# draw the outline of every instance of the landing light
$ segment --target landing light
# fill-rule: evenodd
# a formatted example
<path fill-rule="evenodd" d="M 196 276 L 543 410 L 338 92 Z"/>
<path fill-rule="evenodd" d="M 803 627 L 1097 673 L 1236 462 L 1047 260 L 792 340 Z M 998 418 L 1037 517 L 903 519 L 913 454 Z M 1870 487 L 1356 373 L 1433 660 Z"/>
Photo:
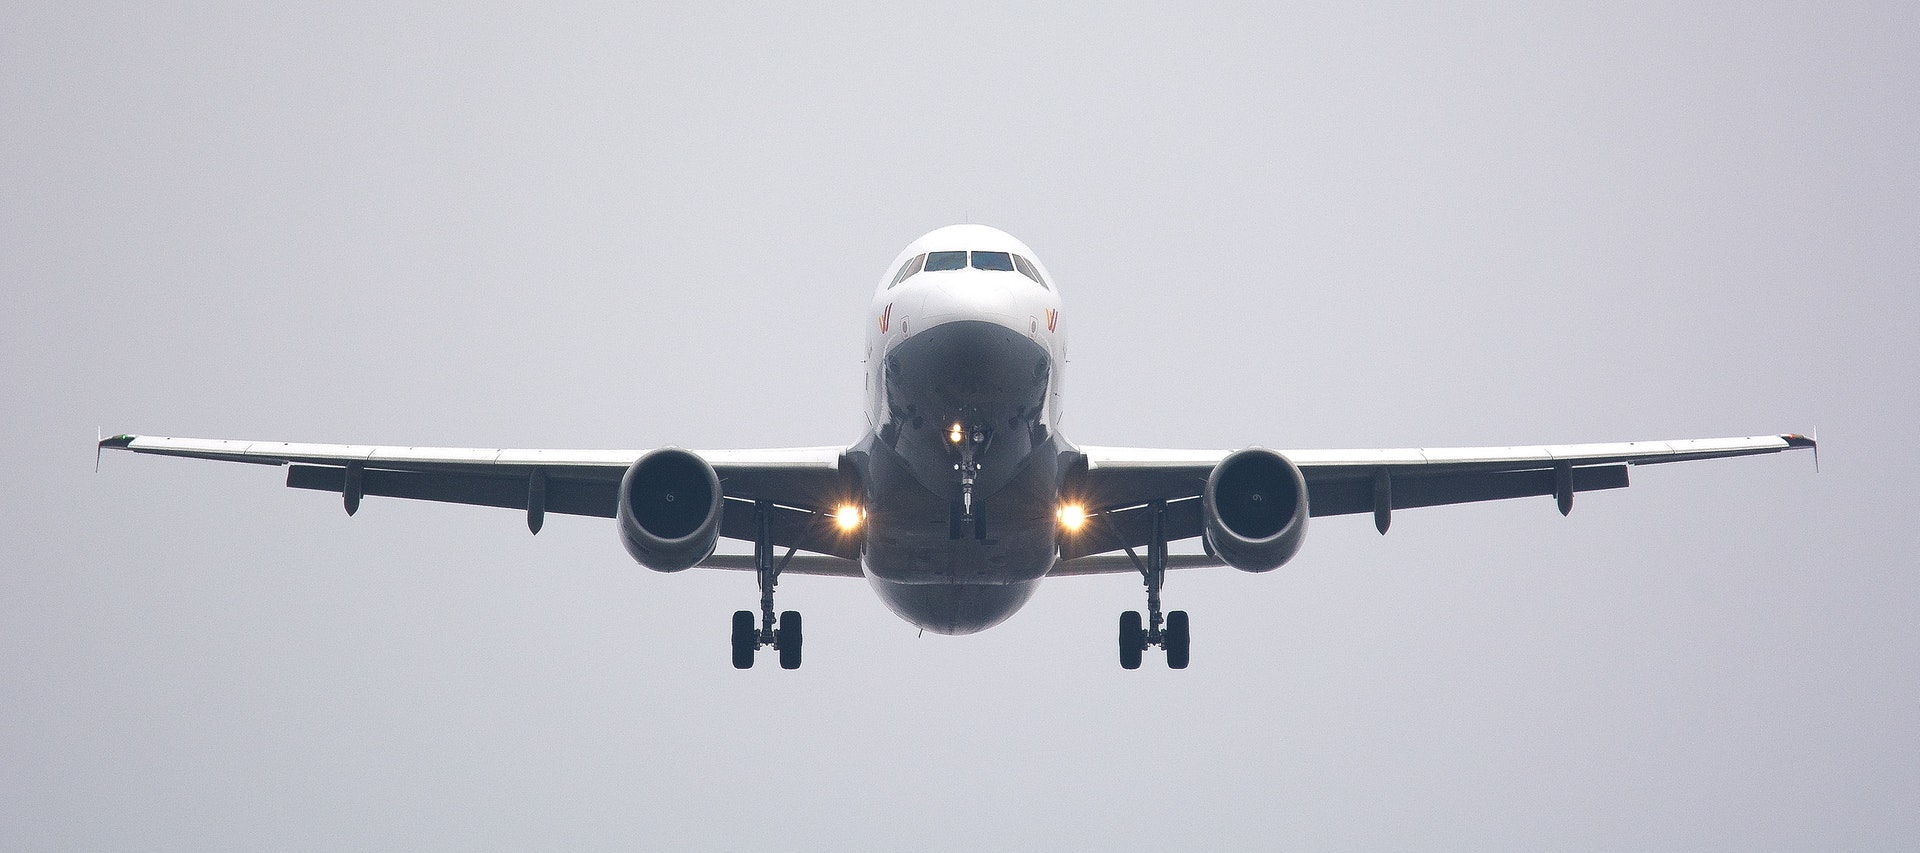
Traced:
<path fill-rule="evenodd" d="M 838 508 L 835 518 L 837 525 L 844 531 L 851 531 L 859 527 L 863 519 L 864 514 L 860 508 L 851 504 L 843 504 Z"/>
<path fill-rule="evenodd" d="M 949 434 L 949 439 L 951 443 L 960 444 L 964 438 L 963 430 L 960 424 L 956 423 L 951 427 Z"/>
<path fill-rule="evenodd" d="M 1060 507 L 1058 514 L 1062 526 L 1071 531 L 1078 531 L 1086 521 L 1086 513 L 1083 506 L 1076 504 L 1065 504 Z"/>

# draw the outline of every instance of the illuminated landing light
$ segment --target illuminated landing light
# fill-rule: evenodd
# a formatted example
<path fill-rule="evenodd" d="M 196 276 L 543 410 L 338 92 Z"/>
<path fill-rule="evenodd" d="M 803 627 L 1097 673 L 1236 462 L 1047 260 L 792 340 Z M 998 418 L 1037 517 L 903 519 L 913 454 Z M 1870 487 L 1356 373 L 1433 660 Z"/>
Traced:
<path fill-rule="evenodd" d="M 959 444 L 964 440 L 964 433 L 960 424 L 956 423 L 951 427 L 949 434 L 950 443 Z"/>
<path fill-rule="evenodd" d="M 861 524 L 864 514 L 860 508 L 851 504 L 843 504 L 838 509 L 835 516 L 835 520 L 840 529 L 844 531 L 851 531 L 857 529 Z"/>
<path fill-rule="evenodd" d="M 1078 531 L 1085 524 L 1087 517 L 1083 506 L 1076 504 L 1065 504 L 1060 507 L 1058 514 L 1062 526 L 1069 531 Z"/>

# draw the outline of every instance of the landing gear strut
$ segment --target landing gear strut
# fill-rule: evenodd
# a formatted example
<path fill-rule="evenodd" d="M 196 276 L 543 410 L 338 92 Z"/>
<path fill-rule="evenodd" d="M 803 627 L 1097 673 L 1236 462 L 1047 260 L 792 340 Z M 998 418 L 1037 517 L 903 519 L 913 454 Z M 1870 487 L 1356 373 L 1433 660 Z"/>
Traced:
<path fill-rule="evenodd" d="M 1119 653 L 1122 667 L 1129 670 L 1140 668 L 1144 650 L 1155 645 L 1166 651 L 1169 669 L 1187 668 L 1190 656 L 1190 634 L 1188 613 L 1178 610 L 1162 615 L 1160 593 L 1164 580 L 1167 562 L 1167 535 L 1165 525 L 1165 501 L 1154 501 L 1149 506 L 1151 529 L 1146 562 L 1142 563 L 1130 546 L 1124 549 L 1142 573 L 1147 593 L 1148 621 L 1143 625 L 1140 611 L 1127 611 L 1121 614 L 1119 625 Z"/>
<path fill-rule="evenodd" d="M 783 669 L 798 669 L 801 663 L 802 619 L 797 611 L 784 611 L 775 619 L 773 595 L 780 571 L 797 550 L 797 546 L 790 548 L 785 556 L 775 562 L 770 533 L 771 503 L 759 500 L 755 505 L 755 570 L 761 595 L 759 627 L 755 626 L 755 613 L 747 610 L 736 611 L 732 618 L 732 661 L 735 668 L 746 669 L 752 667 L 757 649 L 770 646 L 778 650 L 780 664 Z"/>
<path fill-rule="evenodd" d="M 976 456 L 985 449 L 989 436 L 984 429 L 977 427 L 964 429 L 957 422 L 949 433 L 949 441 L 958 447 L 960 459 L 953 467 L 959 472 L 961 489 L 960 499 L 952 505 L 950 520 L 950 539 L 962 538 L 962 528 L 970 523 L 975 538 L 984 540 L 987 536 L 984 515 L 974 501 L 975 482 L 982 467 Z"/>

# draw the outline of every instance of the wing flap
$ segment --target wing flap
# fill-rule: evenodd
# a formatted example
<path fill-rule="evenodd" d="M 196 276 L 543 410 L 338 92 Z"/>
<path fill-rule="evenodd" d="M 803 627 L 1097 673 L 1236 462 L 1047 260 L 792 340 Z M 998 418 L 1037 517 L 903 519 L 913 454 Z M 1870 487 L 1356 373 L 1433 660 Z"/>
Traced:
<path fill-rule="evenodd" d="M 842 534 L 827 514 L 775 503 L 769 515 L 769 540 L 776 549 L 795 548 L 852 560 L 859 559 L 858 537 Z M 733 497 L 730 492 L 724 503 L 720 533 L 722 537 L 752 542 L 755 538 L 754 502 Z"/>
<path fill-rule="evenodd" d="M 860 563 L 854 559 L 814 554 L 795 554 L 779 569 L 782 576 L 790 574 L 856 578 L 864 576 Z M 753 555 L 731 554 L 713 554 L 696 567 L 740 571 L 757 571 Z M 776 563 L 781 558 L 776 555 Z"/>
<path fill-rule="evenodd" d="M 1082 576 L 1100 574 L 1134 574 L 1139 572 L 1139 568 L 1132 558 L 1122 554 L 1104 554 L 1057 561 L 1046 577 Z M 1227 564 L 1214 557 L 1203 554 L 1169 554 L 1167 560 L 1167 569 L 1222 567 Z"/>
<path fill-rule="evenodd" d="M 366 495 L 526 510 L 530 484 L 527 477 L 490 476 L 442 472 L 419 472 L 366 469 L 362 475 L 362 492 Z M 554 513 L 611 518 L 616 514 L 617 484 L 602 480 L 583 480 L 549 477 L 546 484 L 545 511 Z M 345 487 L 345 469 L 338 467 L 295 464 L 288 468 L 288 487 L 341 493 Z"/>
<path fill-rule="evenodd" d="M 1131 548 L 1143 548 L 1151 539 L 1151 515 L 1147 506 L 1137 505 L 1092 514 L 1081 529 L 1060 539 L 1061 560 L 1077 560 L 1089 555 Z M 1167 501 L 1164 521 L 1168 542 L 1198 537 L 1202 534 L 1202 502 L 1196 497 Z"/>
<path fill-rule="evenodd" d="M 1391 482 L 1392 509 L 1403 509 L 1556 494 L 1552 469 L 1526 471 L 1494 472 L 1464 472 L 1448 474 L 1395 476 Z M 1373 512 L 1375 508 L 1371 479 L 1324 479 L 1309 482 L 1309 509 L 1313 517 Z M 1572 468 L 1572 487 L 1575 492 L 1622 488 L 1629 486 L 1627 465 L 1605 465 Z"/>

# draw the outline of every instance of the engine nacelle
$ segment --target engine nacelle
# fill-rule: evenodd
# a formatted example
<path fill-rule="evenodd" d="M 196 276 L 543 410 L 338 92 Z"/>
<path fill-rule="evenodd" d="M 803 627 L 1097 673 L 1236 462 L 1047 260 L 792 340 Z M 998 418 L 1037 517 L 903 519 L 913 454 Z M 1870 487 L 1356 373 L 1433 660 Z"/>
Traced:
<path fill-rule="evenodd" d="M 634 462 L 623 477 L 618 497 L 617 523 L 623 545 L 637 562 L 655 571 L 674 572 L 690 568 L 711 555 L 717 542 L 723 507 L 721 483 L 713 467 L 697 454 L 674 448 L 651 451 Z"/>
<path fill-rule="evenodd" d="M 1211 472 L 1202 496 L 1205 538 L 1212 551 L 1229 565 L 1247 572 L 1264 572 L 1274 570 L 1296 555 L 1303 542 L 1309 514 L 1308 491 L 1304 477 L 1296 466 L 1282 454 L 1261 448 L 1250 448 L 1228 455 Z"/>

